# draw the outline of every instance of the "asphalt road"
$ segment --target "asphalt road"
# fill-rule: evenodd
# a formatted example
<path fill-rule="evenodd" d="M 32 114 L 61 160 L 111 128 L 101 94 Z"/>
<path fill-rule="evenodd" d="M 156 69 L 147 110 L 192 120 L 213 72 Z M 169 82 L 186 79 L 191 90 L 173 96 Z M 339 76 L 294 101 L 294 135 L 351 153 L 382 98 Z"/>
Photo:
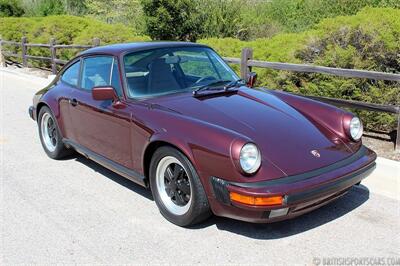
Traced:
<path fill-rule="evenodd" d="M 185 229 L 169 223 L 160 215 L 149 191 L 80 156 L 71 157 L 61 161 L 50 160 L 40 146 L 36 125 L 26 113 L 33 94 L 41 85 L 37 80 L 6 73 L 0 70 L 1 114 L 0 148 L 1 152 L 1 261 L 1 265 L 59 263 L 120 264 L 303 264 L 311 265 L 323 258 L 330 257 L 400 257 L 400 202 L 393 197 L 388 197 L 368 185 L 354 188 L 344 197 L 318 210 L 293 220 L 272 224 L 258 225 L 214 217 L 195 228 Z"/>

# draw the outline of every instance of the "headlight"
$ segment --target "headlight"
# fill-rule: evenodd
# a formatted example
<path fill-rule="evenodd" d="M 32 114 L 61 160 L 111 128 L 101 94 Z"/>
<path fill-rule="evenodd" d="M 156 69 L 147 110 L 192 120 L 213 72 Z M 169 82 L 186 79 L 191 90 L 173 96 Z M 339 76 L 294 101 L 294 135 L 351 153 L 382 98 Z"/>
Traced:
<path fill-rule="evenodd" d="M 255 144 L 251 143 L 247 143 L 241 148 L 240 155 L 240 165 L 243 171 L 249 174 L 255 173 L 259 168 L 261 164 L 261 155 L 259 150 Z"/>
<path fill-rule="evenodd" d="M 357 117 L 353 117 L 350 122 L 349 127 L 349 132 L 352 139 L 356 141 L 360 140 L 362 136 L 363 132 L 363 126 L 361 120 Z"/>

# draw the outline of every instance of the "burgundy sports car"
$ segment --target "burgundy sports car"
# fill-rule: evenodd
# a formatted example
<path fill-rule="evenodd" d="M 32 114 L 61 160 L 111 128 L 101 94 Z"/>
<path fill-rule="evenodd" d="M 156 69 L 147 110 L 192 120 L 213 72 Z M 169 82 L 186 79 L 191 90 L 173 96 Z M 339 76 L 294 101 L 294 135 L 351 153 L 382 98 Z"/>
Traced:
<path fill-rule="evenodd" d="M 341 196 L 373 171 L 375 164 L 376 154 L 361 144 L 363 129 L 360 119 L 350 113 L 326 104 L 280 91 L 253 87 L 256 74 L 250 74 L 247 80 L 241 80 L 214 50 L 202 44 L 178 42 L 145 42 L 113 45 L 93 48 L 83 52 L 68 63 L 49 86 L 36 93 L 29 111 L 31 118 L 37 121 L 41 143 L 48 156 L 54 159 L 61 159 L 72 151 L 76 151 L 127 178 L 143 186 L 151 188 L 154 199 L 162 215 L 171 222 L 181 226 L 188 226 L 202 221 L 212 214 L 253 222 L 271 222 L 291 218 L 313 210 Z"/>

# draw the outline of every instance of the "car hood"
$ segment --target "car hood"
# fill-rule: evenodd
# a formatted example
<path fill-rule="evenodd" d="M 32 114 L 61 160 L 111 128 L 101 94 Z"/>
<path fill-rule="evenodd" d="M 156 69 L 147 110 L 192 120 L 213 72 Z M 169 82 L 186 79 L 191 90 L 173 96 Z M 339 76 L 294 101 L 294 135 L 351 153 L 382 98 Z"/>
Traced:
<path fill-rule="evenodd" d="M 330 131 L 319 124 L 310 121 L 300 112 L 267 91 L 256 90 L 243 87 L 236 93 L 199 97 L 194 97 L 190 95 L 181 95 L 162 97 L 151 102 L 157 104 L 181 114 L 232 130 L 251 139 L 261 150 L 263 161 L 270 161 L 288 176 L 320 168 L 343 159 L 351 155 L 352 151 L 336 136 Z M 318 151 L 320 157 L 314 155 L 312 151 Z"/>

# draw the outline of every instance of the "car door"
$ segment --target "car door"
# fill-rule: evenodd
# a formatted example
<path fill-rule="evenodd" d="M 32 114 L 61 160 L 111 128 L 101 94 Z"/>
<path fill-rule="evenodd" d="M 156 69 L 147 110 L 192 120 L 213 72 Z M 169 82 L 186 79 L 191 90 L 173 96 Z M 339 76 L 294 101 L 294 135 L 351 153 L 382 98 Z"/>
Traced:
<path fill-rule="evenodd" d="M 79 89 L 75 89 L 72 95 L 70 111 L 78 143 L 89 150 L 125 167 L 132 168 L 130 134 L 130 113 L 127 108 L 123 108 L 124 104 L 115 106 L 111 100 L 101 101 L 94 100 L 91 93 L 93 87 L 102 86 L 113 86 L 119 98 L 124 101 L 121 87 L 118 62 L 113 56 L 98 55 L 100 56 L 90 56 L 82 59 L 81 75 L 80 76 Z"/>
<path fill-rule="evenodd" d="M 60 79 L 56 86 L 59 90 L 63 91 L 63 97 L 58 98 L 60 109 L 60 117 L 59 121 L 61 121 L 59 124 L 63 137 L 68 139 L 72 141 L 76 141 L 76 137 L 74 133 L 75 133 L 72 122 L 70 111 L 70 100 L 69 96 L 78 86 L 79 81 L 80 65 L 80 59 L 78 59 L 74 62 L 67 68 L 62 72 Z"/>

